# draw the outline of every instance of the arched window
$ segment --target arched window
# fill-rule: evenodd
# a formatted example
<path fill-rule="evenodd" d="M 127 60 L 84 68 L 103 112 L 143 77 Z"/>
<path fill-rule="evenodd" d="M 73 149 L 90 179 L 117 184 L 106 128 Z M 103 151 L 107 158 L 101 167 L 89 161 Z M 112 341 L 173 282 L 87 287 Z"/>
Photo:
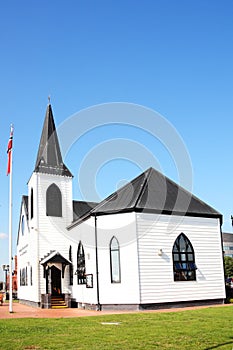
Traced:
<path fill-rule="evenodd" d="M 32 265 L 30 268 L 30 281 L 31 287 L 33 285 L 33 281 L 32 270 Z"/>
<path fill-rule="evenodd" d="M 77 256 L 77 283 L 80 284 L 86 284 L 86 273 L 85 262 L 85 258 L 84 249 L 82 244 L 80 240 L 78 247 Z"/>
<path fill-rule="evenodd" d="M 21 224 L 21 228 L 22 236 L 24 236 L 25 224 L 24 214 L 23 216 L 22 214 Z"/>
<path fill-rule="evenodd" d="M 197 269 L 195 262 L 195 257 L 194 250 L 191 243 L 187 237 L 182 233 L 177 237 L 177 238 L 174 244 L 172 253 L 173 257 L 173 263 L 174 281 L 185 281 L 196 280 L 196 274 L 195 270 Z"/>
<path fill-rule="evenodd" d="M 20 285 L 22 286 L 26 286 L 27 284 L 27 272 L 26 268 L 22 268 L 21 270 L 20 268 Z"/>
<path fill-rule="evenodd" d="M 69 267 L 69 271 L 70 285 L 73 285 L 73 264 L 71 264 Z M 69 260 L 72 262 L 72 248 L 70 245 L 69 250 Z"/>
<path fill-rule="evenodd" d="M 110 242 L 110 262 L 111 278 L 111 282 L 114 283 L 119 283 L 121 282 L 120 273 L 120 253 L 118 239 L 117 241 L 116 237 L 113 237 Z"/>
<path fill-rule="evenodd" d="M 25 284 L 27 287 L 28 283 L 28 270 L 26 266 L 25 271 L 26 271 L 25 274 Z"/>
<path fill-rule="evenodd" d="M 49 216 L 61 217 L 62 215 L 62 198 L 60 189 L 54 184 L 53 184 L 49 186 L 46 193 L 46 215 Z"/>
<path fill-rule="evenodd" d="M 34 202 L 33 204 L 34 201 L 33 190 L 31 187 L 30 203 L 30 210 L 31 220 L 33 218 L 34 214 L 34 204 L 33 206 Z"/>

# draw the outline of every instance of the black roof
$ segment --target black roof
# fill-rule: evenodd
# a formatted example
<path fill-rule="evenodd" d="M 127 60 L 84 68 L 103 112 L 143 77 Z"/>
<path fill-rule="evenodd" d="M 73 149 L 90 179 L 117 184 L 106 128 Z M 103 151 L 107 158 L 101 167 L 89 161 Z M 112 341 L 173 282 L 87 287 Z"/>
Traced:
<path fill-rule="evenodd" d="M 222 215 L 212 207 L 205 203 L 189 192 L 153 168 L 149 168 L 149 169 L 118 190 L 101 202 L 92 210 L 92 214 L 96 214 L 96 215 L 129 211 L 140 211 L 168 214 L 210 217 L 219 217 L 222 221 Z"/>
<path fill-rule="evenodd" d="M 20 212 L 22 212 L 22 207 L 24 206 L 26 217 L 27 225 L 28 223 L 29 216 L 28 205 L 28 197 L 27 195 L 23 195 L 22 198 L 21 203 L 21 207 Z M 18 228 L 17 243 L 18 246 L 19 236 L 20 224 L 21 224 L 19 220 Z"/>
<path fill-rule="evenodd" d="M 29 216 L 28 211 L 28 196 L 24 195 L 22 197 L 22 203 L 24 204 L 26 216 L 27 219 L 27 221 Z"/>
<path fill-rule="evenodd" d="M 55 125 L 51 106 L 52 105 L 48 104 L 45 117 L 43 128 L 40 141 L 37 157 L 35 168 L 35 172 L 51 174 L 56 175 L 62 175 L 72 177 L 71 173 L 63 162 L 58 139 Z"/>
<path fill-rule="evenodd" d="M 77 201 L 73 201 L 73 220 L 75 221 L 82 217 L 92 210 L 98 203 L 94 202 Z"/>
<path fill-rule="evenodd" d="M 57 251 L 52 250 L 52 251 L 42 258 L 40 262 L 43 265 L 47 265 L 49 263 L 61 263 L 66 265 L 70 265 L 71 263 L 72 262 L 68 260 Z"/>
<path fill-rule="evenodd" d="M 225 243 L 229 242 L 230 244 L 230 242 L 233 243 L 233 233 L 222 233 L 223 241 Z"/>

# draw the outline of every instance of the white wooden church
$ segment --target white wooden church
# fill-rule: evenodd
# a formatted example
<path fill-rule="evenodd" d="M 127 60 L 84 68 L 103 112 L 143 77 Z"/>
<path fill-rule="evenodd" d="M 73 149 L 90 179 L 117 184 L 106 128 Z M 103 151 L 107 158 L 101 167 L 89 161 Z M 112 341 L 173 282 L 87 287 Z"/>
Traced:
<path fill-rule="evenodd" d="M 158 308 L 198 304 L 223 303 L 225 296 L 223 253 L 221 235 L 222 215 L 211 207 L 154 169 L 149 169 L 100 203 L 92 203 L 72 200 L 72 174 L 63 162 L 50 103 L 47 109 L 34 170 L 28 183 L 28 194 L 23 196 L 22 200 L 17 243 L 18 271 L 18 296 L 21 302 L 44 308 L 50 308 L 57 304 L 72 307 L 90 308 L 101 310 L 109 308 L 126 309 L 137 309 Z"/>

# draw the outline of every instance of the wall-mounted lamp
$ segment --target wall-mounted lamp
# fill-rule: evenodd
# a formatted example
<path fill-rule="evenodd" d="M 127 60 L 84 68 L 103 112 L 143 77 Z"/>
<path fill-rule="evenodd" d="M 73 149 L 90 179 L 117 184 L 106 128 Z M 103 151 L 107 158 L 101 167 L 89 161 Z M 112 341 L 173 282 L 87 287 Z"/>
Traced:
<path fill-rule="evenodd" d="M 162 256 L 163 252 L 162 249 L 159 249 L 158 251 L 158 255 L 161 256 Z"/>

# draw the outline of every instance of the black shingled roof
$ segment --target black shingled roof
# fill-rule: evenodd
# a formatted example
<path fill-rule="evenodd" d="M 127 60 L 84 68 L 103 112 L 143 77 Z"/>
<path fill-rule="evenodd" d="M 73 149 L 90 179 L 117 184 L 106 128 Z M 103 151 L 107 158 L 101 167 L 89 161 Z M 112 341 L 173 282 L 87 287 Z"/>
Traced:
<path fill-rule="evenodd" d="M 27 219 L 27 221 L 29 216 L 28 211 L 28 196 L 24 195 L 22 197 L 22 203 L 24 203 L 26 216 Z"/>
<path fill-rule="evenodd" d="M 232 242 L 233 244 L 233 233 L 224 233 L 226 232 L 222 233 L 223 238 L 223 242 L 225 243 L 228 242 Z"/>
<path fill-rule="evenodd" d="M 73 221 L 75 221 L 82 217 L 92 210 L 98 203 L 94 202 L 77 201 L 73 201 Z"/>
<path fill-rule="evenodd" d="M 123 212 L 130 211 L 139 211 L 178 215 L 209 217 L 216 217 L 222 219 L 222 215 L 213 208 L 156 170 L 152 168 L 150 168 L 101 202 L 93 209 L 91 213 L 97 215 Z"/>
<path fill-rule="evenodd" d="M 27 195 L 23 195 L 22 198 L 21 203 L 21 207 L 20 212 L 22 212 L 22 207 L 24 206 L 26 217 L 27 225 L 28 223 L 29 216 L 28 205 L 28 197 Z M 18 227 L 17 243 L 18 246 L 19 234 L 20 226 L 21 222 L 19 222 Z"/>
<path fill-rule="evenodd" d="M 72 177 L 72 174 L 63 162 L 58 139 L 55 125 L 51 106 L 52 105 L 48 104 L 45 117 L 43 128 L 40 141 L 37 157 L 35 168 L 35 172 L 51 174 L 56 175 L 62 175 Z"/>

